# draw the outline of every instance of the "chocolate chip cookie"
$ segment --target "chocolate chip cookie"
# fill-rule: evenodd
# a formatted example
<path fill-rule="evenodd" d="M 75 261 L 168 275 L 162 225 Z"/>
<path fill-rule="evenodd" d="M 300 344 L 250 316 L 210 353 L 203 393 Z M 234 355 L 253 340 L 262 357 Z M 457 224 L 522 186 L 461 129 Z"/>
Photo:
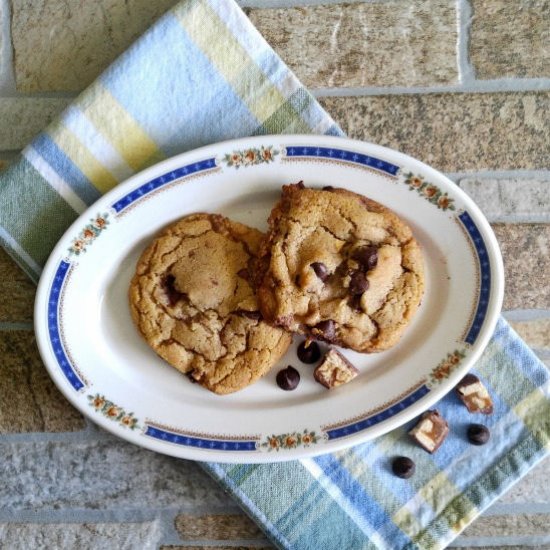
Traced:
<path fill-rule="evenodd" d="M 177 369 L 208 389 L 219 394 L 227 394 L 241 389 L 254 382 L 268 371 L 286 351 L 291 341 L 291 335 L 282 329 L 271 326 L 263 320 L 252 285 L 251 265 L 257 256 L 263 235 L 258 231 L 219 215 L 195 214 L 186 217 L 164 230 L 142 254 L 130 286 L 129 297 L 132 317 L 141 334 L 156 353 Z"/>
<path fill-rule="evenodd" d="M 396 344 L 420 303 L 424 286 L 423 261 L 421 251 L 408 226 L 394 213 L 377 202 L 347 190 L 334 188 L 309 189 L 300 184 L 283 186 L 282 197 L 269 216 L 269 232 L 261 247 L 255 278 L 260 309 L 265 319 L 288 330 L 361 352 L 374 352 L 386 349 Z"/>

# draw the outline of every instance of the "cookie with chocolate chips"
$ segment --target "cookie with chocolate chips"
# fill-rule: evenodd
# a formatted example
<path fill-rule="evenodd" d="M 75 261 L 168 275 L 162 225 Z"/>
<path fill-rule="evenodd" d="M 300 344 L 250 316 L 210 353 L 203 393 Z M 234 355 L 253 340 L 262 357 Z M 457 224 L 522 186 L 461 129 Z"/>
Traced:
<path fill-rule="evenodd" d="M 386 349 L 396 344 L 418 307 L 424 290 L 424 274 L 422 253 L 408 226 L 394 213 L 380 204 L 361 195 L 339 188 L 309 189 L 300 184 L 283 186 L 282 197 L 269 216 L 269 231 L 261 247 L 255 278 L 260 309 L 265 319 L 288 330 L 361 352 L 374 352 Z"/>
<path fill-rule="evenodd" d="M 252 264 L 257 256 L 263 235 L 258 231 L 219 215 L 195 214 L 186 217 L 166 228 L 142 254 L 130 286 L 129 295 L 131 313 L 139 332 L 156 353 L 177 369 L 208 389 L 219 394 L 235 392 L 254 382 L 268 371 L 286 351 L 291 341 L 291 335 L 280 328 L 273 327 L 263 320 L 252 285 Z"/>

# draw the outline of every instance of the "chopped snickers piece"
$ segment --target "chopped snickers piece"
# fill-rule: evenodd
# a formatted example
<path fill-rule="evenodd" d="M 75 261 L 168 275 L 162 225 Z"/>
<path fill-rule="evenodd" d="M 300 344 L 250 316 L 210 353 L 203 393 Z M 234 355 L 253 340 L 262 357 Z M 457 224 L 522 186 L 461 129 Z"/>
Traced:
<path fill-rule="evenodd" d="M 422 416 L 417 424 L 409 433 L 415 441 L 429 453 L 435 452 L 441 445 L 449 432 L 448 424 L 445 419 L 441 416 L 437 410 L 427 410 Z"/>
<path fill-rule="evenodd" d="M 457 394 L 467 408 L 469 412 L 476 413 L 491 414 L 493 411 L 493 405 L 492 400 L 487 390 L 481 381 L 474 374 L 467 374 L 459 383 L 456 387 Z"/>
<path fill-rule="evenodd" d="M 314 374 L 315 380 L 329 389 L 339 386 L 348 382 L 355 378 L 359 372 L 342 354 L 332 347 L 326 354 L 321 364 L 315 369 Z"/>

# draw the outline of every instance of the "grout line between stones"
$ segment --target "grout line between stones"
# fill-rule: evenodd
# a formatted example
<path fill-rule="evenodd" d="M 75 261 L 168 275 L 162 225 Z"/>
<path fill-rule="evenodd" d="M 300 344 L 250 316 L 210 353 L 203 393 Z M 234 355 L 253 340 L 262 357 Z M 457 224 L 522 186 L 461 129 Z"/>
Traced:
<path fill-rule="evenodd" d="M 531 349 L 537 356 L 541 361 L 546 361 L 550 359 L 550 350 L 541 348 L 533 347 L 531 347 Z"/>
<path fill-rule="evenodd" d="M 334 5 L 343 4 L 342 0 L 237 0 L 239 5 L 243 8 L 264 9 L 282 8 L 305 7 L 324 5 Z M 345 0 L 345 3 L 350 4 L 382 4 L 390 2 L 394 0 Z"/>
<path fill-rule="evenodd" d="M 176 545 L 182 547 L 204 547 L 209 549 L 217 547 L 226 548 L 233 547 L 237 550 L 241 550 L 244 548 L 264 548 L 271 545 L 267 538 L 265 539 L 237 539 L 229 540 L 209 539 L 179 540 L 167 542 L 162 542 L 163 545 Z"/>
<path fill-rule="evenodd" d="M 469 60 L 469 53 L 470 33 L 472 18 L 472 9 L 468 0 L 457 0 L 456 8 L 457 12 L 458 39 L 457 42 L 457 61 L 459 76 L 459 81 L 463 84 L 471 83 L 475 81 L 475 71 Z"/>
<path fill-rule="evenodd" d="M 158 520 L 163 525 L 167 522 L 174 524 L 176 516 L 181 514 L 202 516 L 216 514 L 239 513 L 238 506 L 229 503 L 221 505 L 185 505 L 176 507 L 158 508 L 144 506 L 139 503 L 139 507 L 133 508 L 102 510 L 77 508 L 71 509 L 15 510 L 0 509 L 0 523 L 13 522 L 42 523 L 131 523 Z M 180 542 L 180 537 L 174 527 L 165 531 L 161 529 L 161 538 L 171 541 L 163 544 L 172 544 Z"/>
<path fill-rule="evenodd" d="M 2 15 L 0 22 L 0 32 L 2 36 L 2 45 L 0 49 L 0 95 L 6 95 L 13 94 L 16 90 L 15 77 L 13 67 L 13 56 L 11 34 L 11 9 L 9 0 L 0 0 L 0 8 Z"/>
<path fill-rule="evenodd" d="M 545 319 L 550 319 L 550 309 L 515 309 L 513 310 L 504 311 L 503 315 L 506 320 L 512 322 L 522 322 Z"/>
<path fill-rule="evenodd" d="M 527 503 L 522 502 L 518 503 L 509 503 L 495 504 L 486 510 L 482 515 L 487 517 L 491 516 L 514 515 L 520 514 L 531 515 L 550 514 L 550 502 L 545 502 Z"/>
<path fill-rule="evenodd" d="M 466 179 L 519 179 L 521 178 L 526 179 L 528 178 L 546 180 L 550 181 L 550 170 L 532 169 L 517 169 L 515 170 L 481 170 L 469 172 L 450 172 L 446 173 L 446 176 L 455 181 Z"/>
<path fill-rule="evenodd" d="M 0 331 L 18 331 L 27 330 L 25 331 L 33 330 L 33 322 L 0 322 Z"/>
<path fill-rule="evenodd" d="M 78 96 L 80 92 L 60 91 L 27 92 L 20 92 L 13 90 L 2 93 L 2 99 L 52 99 L 63 98 L 74 99 Z"/>
<path fill-rule="evenodd" d="M 535 547 L 550 544 L 550 535 L 518 535 L 520 536 L 515 536 L 461 537 L 452 542 L 449 546 L 450 548 L 469 547 L 499 547 L 504 548 L 508 546 L 530 546 Z"/>
<path fill-rule="evenodd" d="M 13 444 L 23 444 L 46 443 L 50 442 L 59 443 L 78 443 L 94 441 L 119 441 L 116 437 L 102 431 L 94 432 L 90 431 L 87 426 L 84 429 L 73 432 L 38 432 L 16 433 L 8 433 L 0 434 L 0 445 Z"/>
<path fill-rule="evenodd" d="M 413 86 L 409 87 L 399 86 L 361 87 L 310 88 L 310 92 L 317 98 L 332 97 L 348 97 L 392 95 L 447 93 L 488 93 L 513 92 L 550 91 L 550 78 L 542 77 L 540 78 L 506 78 L 486 80 L 475 80 L 468 82 L 456 84 L 425 86 Z"/>

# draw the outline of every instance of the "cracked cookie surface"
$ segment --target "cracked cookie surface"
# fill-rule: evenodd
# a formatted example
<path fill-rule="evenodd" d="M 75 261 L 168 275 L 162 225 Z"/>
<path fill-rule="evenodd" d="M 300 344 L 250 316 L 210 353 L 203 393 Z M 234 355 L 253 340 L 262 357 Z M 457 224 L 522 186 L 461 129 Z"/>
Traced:
<path fill-rule="evenodd" d="M 262 314 L 269 321 L 288 330 L 361 352 L 375 352 L 389 348 L 397 342 L 419 305 L 424 290 L 424 274 L 422 253 L 408 226 L 394 213 L 380 204 L 356 193 L 337 188 L 307 189 L 301 184 L 283 185 L 282 198 L 270 213 L 269 231 L 262 245 L 255 275 L 258 297 Z"/>
<path fill-rule="evenodd" d="M 252 285 L 252 264 L 256 258 L 263 235 L 257 230 L 215 214 L 192 214 L 167 227 L 143 253 L 139 260 L 128 292 L 132 317 L 140 333 L 156 353 L 177 369 L 208 389 L 219 394 L 227 394 L 241 389 L 254 382 L 268 371 L 286 351 L 291 341 L 291 336 L 280 328 L 273 327 L 263 320 Z"/>

